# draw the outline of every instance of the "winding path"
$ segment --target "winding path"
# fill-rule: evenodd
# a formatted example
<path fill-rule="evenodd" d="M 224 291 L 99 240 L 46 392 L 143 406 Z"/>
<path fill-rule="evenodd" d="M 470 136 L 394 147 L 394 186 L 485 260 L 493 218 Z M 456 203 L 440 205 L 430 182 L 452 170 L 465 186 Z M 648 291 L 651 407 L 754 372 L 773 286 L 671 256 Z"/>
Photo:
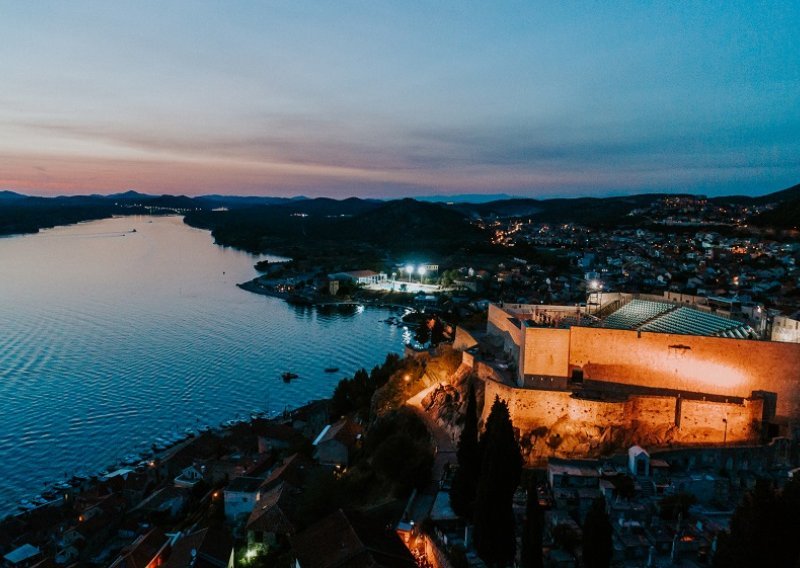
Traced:
<path fill-rule="evenodd" d="M 456 447 L 448 432 L 438 424 L 423 406 L 422 401 L 430 392 L 440 387 L 442 383 L 436 383 L 406 401 L 406 405 L 410 408 L 423 420 L 434 440 L 436 448 L 431 481 L 423 493 L 435 496 L 447 465 L 456 463 Z"/>

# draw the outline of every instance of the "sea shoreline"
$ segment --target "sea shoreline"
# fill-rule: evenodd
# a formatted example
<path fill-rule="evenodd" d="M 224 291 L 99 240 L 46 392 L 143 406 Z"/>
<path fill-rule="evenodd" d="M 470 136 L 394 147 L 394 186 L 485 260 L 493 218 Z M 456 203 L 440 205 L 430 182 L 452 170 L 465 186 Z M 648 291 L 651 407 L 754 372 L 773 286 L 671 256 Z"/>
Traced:
<path fill-rule="evenodd" d="M 317 306 L 321 307 L 328 306 L 337 306 L 360 305 L 383 308 L 400 309 L 417 312 L 418 311 L 413 304 L 413 296 L 409 295 L 409 301 L 404 303 L 388 302 L 380 298 L 369 298 L 359 297 L 339 300 L 329 299 L 320 299 L 313 297 L 283 292 L 268 288 L 259 282 L 260 276 L 253 279 L 242 283 L 235 284 L 239 288 L 255 294 L 282 299 L 291 304 L 302 305 Z"/>
<path fill-rule="evenodd" d="M 258 420 L 276 424 L 303 413 L 317 405 L 330 403 L 330 397 L 311 401 L 290 410 L 266 412 L 255 409 L 248 418 L 237 417 L 221 422 L 217 426 L 203 425 L 195 429 L 186 428 L 178 439 L 174 437 L 165 443 L 165 439 L 161 437 L 154 438 L 149 450 L 136 453 L 136 461 L 130 455 L 121 457 L 100 471 L 90 472 L 80 468 L 74 471 L 72 475 L 58 481 L 43 481 L 44 490 L 38 495 L 25 497 L 14 503 L 15 510 L 3 512 L 0 518 L 0 525 L 14 519 L 24 517 L 29 514 L 63 506 L 78 493 L 85 492 L 117 476 L 124 476 L 130 473 L 146 473 L 150 469 L 159 467 L 177 453 L 185 451 L 204 436 L 224 437 L 243 425 L 251 429 Z"/>

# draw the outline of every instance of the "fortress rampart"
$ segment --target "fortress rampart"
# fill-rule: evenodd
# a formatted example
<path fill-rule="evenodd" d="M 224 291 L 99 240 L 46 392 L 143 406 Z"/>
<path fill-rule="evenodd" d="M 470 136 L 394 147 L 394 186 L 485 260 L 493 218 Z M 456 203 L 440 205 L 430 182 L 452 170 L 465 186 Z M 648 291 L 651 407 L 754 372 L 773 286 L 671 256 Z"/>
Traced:
<path fill-rule="evenodd" d="M 577 326 L 567 328 L 531 327 L 511 318 L 507 310 L 490 305 L 487 332 L 502 341 L 504 350 L 516 361 L 516 378 L 519 385 L 524 384 L 525 376 L 574 377 L 600 382 L 748 399 L 758 390 L 777 394 L 776 414 L 800 421 L 800 344 L 691 335 L 683 335 Z M 570 308 L 574 313 L 579 308 Z"/>
<path fill-rule="evenodd" d="M 535 462 L 546 457 L 572 457 L 602 455 L 636 444 L 646 447 L 655 447 L 755 443 L 760 441 L 764 401 L 759 398 L 746 399 L 740 403 L 685 399 L 673 396 L 631 395 L 623 400 L 608 401 L 585 399 L 570 391 L 528 389 L 509 386 L 495 381 L 485 367 L 478 374 L 484 385 L 484 401 L 481 418 L 485 422 L 496 395 L 507 402 L 514 426 L 519 430 L 523 449 L 529 462 Z"/>

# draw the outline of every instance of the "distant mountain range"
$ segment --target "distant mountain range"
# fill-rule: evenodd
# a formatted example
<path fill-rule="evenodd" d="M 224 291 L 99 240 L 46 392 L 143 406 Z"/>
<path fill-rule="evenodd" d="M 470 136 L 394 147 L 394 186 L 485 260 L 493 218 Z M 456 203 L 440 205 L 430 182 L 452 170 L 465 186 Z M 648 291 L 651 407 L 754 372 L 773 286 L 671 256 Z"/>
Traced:
<path fill-rule="evenodd" d="M 417 196 L 413 198 L 414 200 L 438 203 L 485 203 L 495 201 L 517 199 L 518 197 L 503 193 L 497 194 L 465 194 L 443 195 L 421 196 Z"/>
<path fill-rule="evenodd" d="M 116 215 L 143 212 L 178 212 L 187 214 L 187 222 L 211 229 L 222 242 L 259 251 L 265 238 L 325 239 L 335 236 L 344 240 L 363 238 L 376 243 L 392 244 L 412 233 L 422 235 L 431 246 L 451 241 L 454 236 L 470 239 L 474 234 L 468 220 L 475 218 L 522 216 L 548 222 L 572 222 L 596 226 L 610 226 L 630 222 L 629 213 L 647 207 L 668 194 L 645 194 L 619 197 L 591 198 L 530 199 L 501 196 L 481 196 L 469 194 L 383 201 L 374 199 L 350 198 L 342 200 L 326 198 L 208 195 L 197 197 L 146 194 L 130 191 L 105 196 L 95 195 L 48 197 L 28 196 L 11 191 L 0 191 L 0 234 L 35 232 L 41 228 Z M 735 196 L 710 198 L 712 202 L 762 205 L 772 203 L 778 206 L 752 219 L 753 224 L 781 228 L 797 227 L 800 222 L 800 184 L 759 197 Z"/>

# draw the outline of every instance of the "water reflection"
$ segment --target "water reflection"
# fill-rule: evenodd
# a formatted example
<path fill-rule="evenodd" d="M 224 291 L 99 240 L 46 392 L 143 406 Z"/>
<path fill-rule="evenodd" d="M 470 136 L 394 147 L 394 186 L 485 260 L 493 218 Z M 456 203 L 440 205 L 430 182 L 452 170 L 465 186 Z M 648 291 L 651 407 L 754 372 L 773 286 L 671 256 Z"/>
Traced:
<path fill-rule="evenodd" d="M 79 468 L 100 469 L 128 453 L 150 444 L 156 437 L 202 423 L 218 423 L 258 408 L 278 410 L 329 394 L 341 376 L 381 362 L 388 350 L 401 351 L 403 330 L 382 322 L 393 313 L 387 310 L 349 306 L 315 308 L 288 305 L 281 300 L 252 294 L 234 286 L 255 276 L 255 257 L 213 244 L 209 233 L 185 226 L 179 218 L 128 217 L 88 223 L 0 241 L 0 398 L 3 402 L 0 425 L 0 503 L 9 503 L 40 488 L 42 481 L 60 477 Z M 285 385 L 279 375 L 289 369 L 298 370 L 302 378 Z M 342 370 L 334 376 L 323 371 L 332 365 Z"/>

